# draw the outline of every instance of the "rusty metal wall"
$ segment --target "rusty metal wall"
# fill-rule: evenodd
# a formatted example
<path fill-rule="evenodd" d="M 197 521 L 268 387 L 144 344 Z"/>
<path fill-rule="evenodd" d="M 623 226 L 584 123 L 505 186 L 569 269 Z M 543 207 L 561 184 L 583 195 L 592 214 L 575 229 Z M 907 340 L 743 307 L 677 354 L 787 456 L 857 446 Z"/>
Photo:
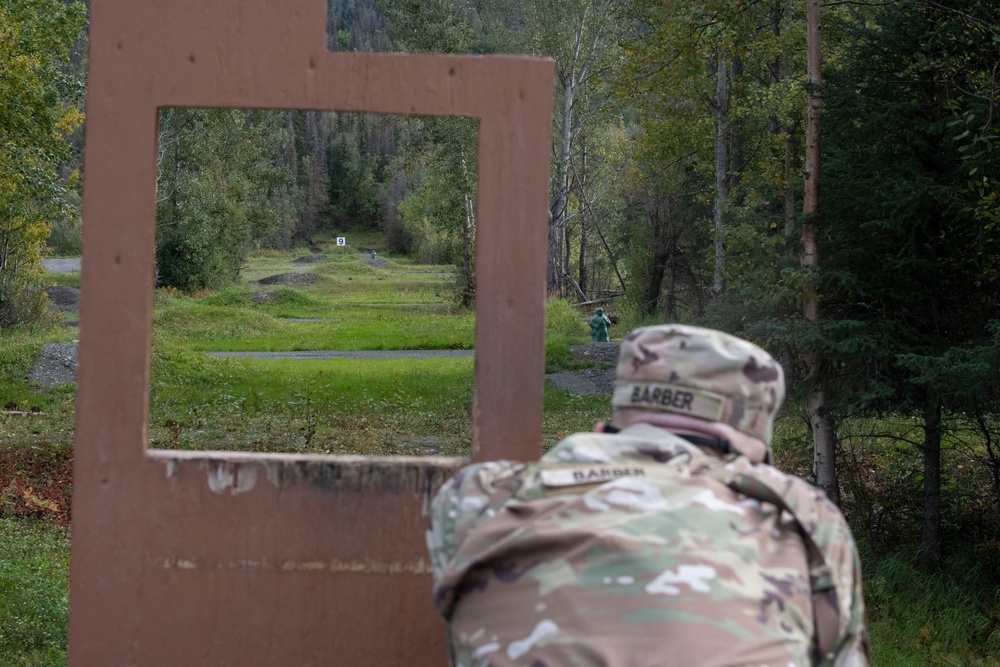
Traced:
<path fill-rule="evenodd" d="M 73 667 L 228 665 L 442 665 L 445 661 L 443 626 L 430 605 L 430 579 L 423 538 L 429 497 L 463 459 L 330 457 L 147 450 L 155 201 L 157 109 L 169 106 L 289 108 L 477 117 L 480 123 L 473 457 L 527 459 L 539 455 L 544 364 L 544 295 L 553 72 L 551 60 L 515 57 L 427 56 L 326 52 L 325 0 L 92 0 L 84 197 L 84 243 L 74 480 L 69 661 Z M 520 326 L 513 329 L 498 326 L 515 319 Z"/>

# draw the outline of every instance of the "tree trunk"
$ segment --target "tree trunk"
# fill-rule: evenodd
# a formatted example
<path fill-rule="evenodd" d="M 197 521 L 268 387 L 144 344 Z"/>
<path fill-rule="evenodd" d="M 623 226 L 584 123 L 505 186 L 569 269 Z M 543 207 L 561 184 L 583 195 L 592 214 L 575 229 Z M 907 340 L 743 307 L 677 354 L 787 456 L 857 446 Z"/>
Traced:
<path fill-rule="evenodd" d="M 727 69 L 725 61 L 719 53 L 716 64 L 717 80 L 717 93 L 715 113 L 715 150 L 716 194 L 714 208 L 715 253 L 712 292 L 713 298 L 720 296 L 724 289 L 725 250 L 723 239 L 724 225 L 724 211 L 728 197 L 726 173 L 727 165 L 727 128 L 728 116 L 727 93 Z"/>
<path fill-rule="evenodd" d="M 462 306 L 468 308 L 473 305 L 475 292 L 475 280 L 473 270 L 473 254 L 475 230 L 475 215 L 472 203 L 472 198 L 467 192 L 464 196 L 466 216 L 463 231 L 463 278 L 464 284 L 462 296 Z"/>
<path fill-rule="evenodd" d="M 604 235 L 596 218 L 592 217 L 592 206 L 584 183 L 580 190 L 580 194 L 585 207 L 592 220 L 593 225 L 600 241 L 611 263 L 612 268 L 619 282 L 620 287 L 623 292 L 627 290 L 626 283 L 618 268 L 617 261 Z"/>
<path fill-rule="evenodd" d="M 462 306 L 468 308 L 473 305 L 475 296 L 474 256 L 476 224 L 475 209 L 473 198 L 469 191 L 473 186 L 472 179 L 468 171 L 467 161 L 464 156 L 460 160 L 465 184 L 467 188 L 464 194 L 465 218 L 463 229 L 463 277 Z"/>
<path fill-rule="evenodd" d="M 569 166 L 571 157 L 572 139 L 573 108 L 576 83 L 570 74 L 563 82 L 564 100 L 562 113 L 560 154 L 556 166 L 556 182 L 558 190 L 550 212 L 548 288 L 550 292 L 558 293 L 562 292 L 564 269 L 562 251 L 563 231 L 566 223 L 569 188 Z"/>
<path fill-rule="evenodd" d="M 732 199 L 737 206 L 742 203 L 739 193 L 745 157 L 746 140 L 741 127 L 740 119 L 736 118 L 732 124 L 727 117 L 726 130 L 726 138 L 728 154 L 728 169 L 726 173 L 726 189 L 727 199 Z M 734 58 L 733 62 L 729 69 L 729 75 L 728 82 L 737 82 L 744 73 L 744 66 L 739 58 Z"/>
<path fill-rule="evenodd" d="M 589 213 L 589 208 L 580 207 L 580 238 L 578 262 L 578 284 L 580 291 L 586 294 L 588 287 L 588 278 L 586 260 L 586 249 L 587 241 L 586 218 Z M 580 138 L 581 152 L 581 164 L 580 173 L 578 177 L 579 183 L 579 191 L 582 193 L 586 192 L 587 166 L 587 157 L 585 137 L 582 133 Z M 582 202 L 585 198 L 581 194 L 580 201 Z"/>
<path fill-rule="evenodd" d="M 792 184 L 792 175 L 794 167 L 794 147 L 792 137 L 792 120 L 788 117 L 780 118 L 777 113 L 772 113 L 770 120 L 770 133 L 775 136 L 784 132 L 782 184 L 783 184 L 783 207 L 776 202 L 774 209 L 774 215 L 782 220 L 782 224 L 778 225 L 786 237 L 792 235 L 795 209 L 795 193 Z M 768 66 L 771 86 L 776 86 L 791 77 L 791 55 L 788 49 L 784 49 Z M 781 38 L 781 21 L 791 16 L 792 6 L 776 3 L 771 8 L 769 13 L 772 23 L 772 33 L 778 42 Z"/>
<path fill-rule="evenodd" d="M 677 225 L 670 224 L 668 237 L 670 246 L 669 256 L 667 260 L 668 264 L 668 269 L 666 278 L 667 282 L 667 286 L 664 297 L 664 321 L 669 322 L 674 321 L 677 317 L 677 285 L 679 276 L 678 255 L 678 235 Z"/>
<path fill-rule="evenodd" d="M 940 565 L 941 553 L 941 411 L 940 400 L 936 394 L 930 393 L 926 399 L 924 408 L 923 481 L 923 519 L 921 539 L 922 553 L 920 561 L 921 567 L 928 572 L 936 571 Z"/>
<path fill-rule="evenodd" d="M 301 238 L 310 239 L 319 228 L 326 214 L 329 200 L 329 183 L 327 165 L 327 155 L 328 133 L 322 117 L 323 112 L 315 111 L 304 111 L 304 131 L 308 161 L 308 168 L 306 172 L 307 183 L 305 196 L 306 200 L 301 219 L 299 234 Z"/>
<path fill-rule="evenodd" d="M 982 441 L 986 449 L 986 457 L 990 468 L 993 486 L 994 497 L 994 501 L 1000 509 L 1000 451 L 994 441 L 993 434 L 990 426 L 987 422 L 979 405 L 977 404 L 975 410 L 975 419 L 981 435 Z"/>
<path fill-rule="evenodd" d="M 569 276 L 569 273 L 572 262 L 571 257 L 572 233 L 572 225 L 567 221 L 563 228 L 562 241 L 562 246 L 563 258 L 562 265 L 564 268 L 563 287 L 565 291 L 565 284 L 566 276 Z"/>
<path fill-rule="evenodd" d="M 820 149 L 820 120 L 822 100 L 819 88 L 821 81 L 821 45 L 820 0 L 807 0 L 807 61 L 808 96 L 805 176 L 801 264 L 808 269 L 816 269 L 819 264 L 818 244 L 815 228 L 815 220 L 819 210 Z M 839 487 L 836 471 L 836 437 L 834 421 L 829 408 L 821 355 L 817 349 L 806 350 L 807 380 L 811 388 L 807 409 L 810 423 L 813 429 L 814 457 L 814 473 L 816 484 L 825 491 L 831 501 L 839 505 Z M 804 296 L 804 319 L 810 323 L 817 323 L 820 319 L 818 296 L 814 285 L 811 281 L 806 288 Z"/>
<path fill-rule="evenodd" d="M 790 131 L 786 136 L 784 144 L 784 163 L 783 167 L 784 181 L 784 225 L 783 230 L 786 237 L 792 236 L 794 229 L 795 192 L 791 182 L 792 176 L 794 156 L 793 142 Z"/>
<path fill-rule="evenodd" d="M 653 249 L 653 263 L 646 286 L 646 293 L 643 302 L 643 314 L 648 315 L 655 315 L 659 310 L 660 297 L 667 264 L 670 258 L 670 247 L 666 238 L 670 212 L 669 208 L 670 202 L 667 202 L 667 222 L 661 214 L 661 202 L 655 198 L 650 203 L 649 215 L 652 229 Z"/>

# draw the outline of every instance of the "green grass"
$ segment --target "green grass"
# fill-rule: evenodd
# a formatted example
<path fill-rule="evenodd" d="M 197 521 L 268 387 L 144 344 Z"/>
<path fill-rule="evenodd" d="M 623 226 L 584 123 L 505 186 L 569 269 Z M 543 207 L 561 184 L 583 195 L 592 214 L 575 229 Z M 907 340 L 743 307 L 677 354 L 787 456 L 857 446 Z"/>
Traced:
<path fill-rule="evenodd" d="M 172 290 L 157 290 L 154 301 L 150 412 L 150 447 L 365 454 L 411 454 L 411 441 L 430 442 L 445 454 L 467 453 L 471 438 L 472 359 L 325 361 L 231 359 L 206 356 L 203 351 L 239 351 L 469 349 L 474 345 L 474 314 L 454 306 L 451 287 L 453 267 L 420 265 L 403 258 L 389 257 L 386 267 L 370 267 L 356 251 L 337 252 L 331 241 L 318 241 L 329 260 L 308 267 L 321 278 L 315 285 L 261 287 L 248 281 L 293 270 L 293 260 L 309 251 L 264 252 L 251 258 L 240 283 L 220 292 L 189 297 Z M 0 338 L 0 395 L 22 407 L 37 407 L 45 414 L 27 417 L 0 416 L 0 442 L 67 442 L 71 439 L 75 392 L 71 384 L 47 392 L 23 380 L 42 343 L 51 340 L 69 340 L 77 333 L 70 328 Z M 599 397 L 573 397 L 547 386 L 544 401 L 546 446 L 570 430 L 585 430 L 607 415 L 607 401 Z M 550 367 L 570 365 L 569 344 L 587 340 L 579 311 L 555 299 L 549 303 L 546 351 Z M 74 283 L 74 274 L 59 274 L 60 282 Z M 359 242 L 381 248 L 377 236 Z M 289 322 L 289 318 L 324 320 L 317 322 Z M 268 294 L 266 301 L 252 298 L 259 291 Z"/>
<path fill-rule="evenodd" d="M 80 273 L 65 273 L 63 274 L 46 274 L 46 282 L 47 282 L 53 285 L 61 285 L 78 289 L 80 288 Z"/>
<path fill-rule="evenodd" d="M 986 574 L 972 555 L 952 559 L 943 572 L 932 576 L 913 567 L 914 554 L 902 551 L 877 558 L 870 554 L 865 557 L 865 597 L 868 613 L 873 666 L 894 667 L 962 665 L 968 667 L 995 667 L 1000 665 L 1000 590 L 982 590 L 981 578 Z"/>
<path fill-rule="evenodd" d="M 474 315 L 451 304 L 450 279 L 440 280 L 452 267 L 418 265 L 393 257 L 384 269 L 365 265 L 356 253 L 328 254 L 329 260 L 312 266 L 321 281 L 311 286 L 236 286 L 220 293 L 193 299 L 161 291 L 155 301 L 150 430 L 150 447 L 382 455 L 413 453 L 412 442 L 431 443 L 443 454 L 467 454 L 471 441 L 472 359 L 302 361 L 207 357 L 203 351 L 470 349 L 474 346 Z M 606 397 L 574 397 L 548 386 L 545 395 L 545 445 L 550 445 L 571 428 L 588 430 L 608 413 Z M 569 364 L 569 343 L 587 340 L 579 313 L 565 303 L 549 302 L 547 353 L 553 365 Z M 285 272 L 299 252 L 254 257 L 245 273 L 250 278 Z M 250 294 L 264 290 L 270 298 L 259 302 Z M 287 322 L 286 318 L 316 318 L 321 322 Z"/>
<path fill-rule="evenodd" d="M 45 522 L 29 519 L 10 519 L 0 517 L 0 665 L 34 667 L 65 665 L 68 616 L 69 569 L 69 530 Z"/>
<path fill-rule="evenodd" d="M 220 306 L 188 300 L 173 300 L 157 310 L 154 316 L 154 341 L 165 340 L 198 351 L 243 351 L 346 350 L 471 349 L 474 343 L 474 316 L 467 312 L 454 315 L 446 315 L 428 308 L 416 309 L 362 306 L 323 311 L 283 310 L 276 315 L 267 311 L 275 308 L 254 308 L 242 305 Z M 311 318 L 329 320 L 317 322 L 287 322 L 282 317 Z"/>
<path fill-rule="evenodd" d="M 407 443 L 418 438 L 433 438 L 449 454 L 466 453 L 471 436 L 472 359 L 394 360 L 345 360 L 316 361 L 209 358 L 176 347 L 155 355 L 151 407 L 150 446 L 167 448 L 218 449 L 380 455 L 407 454 Z"/>
<path fill-rule="evenodd" d="M 311 266 L 310 272 L 320 276 L 318 284 L 297 286 L 259 286 L 244 282 L 223 292 L 196 299 L 173 296 L 162 290 L 157 294 L 154 321 L 154 336 L 198 350 L 257 350 L 261 351 L 324 350 L 470 349 L 473 345 L 474 318 L 471 312 L 461 311 L 453 305 L 451 279 L 433 275 L 451 271 L 451 267 L 427 266 L 392 260 L 387 268 L 375 268 L 364 264 L 357 253 L 345 253 Z M 247 281 L 281 273 L 295 272 L 291 262 L 298 254 L 293 252 L 277 256 L 253 257 L 243 275 Z M 287 319 L 318 319 L 322 322 L 288 322 Z"/>
<path fill-rule="evenodd" d="M 454 306 L 453 289 L 452 267 L 424 266 L 380 253 L 387 267 L 368 267 L 354 250 L 337 251 L 331 239 L 317 239 L 329 260 L 308 266 L 320 279 L 315 285 L 261 287 L 247 282 L 275 274 L 296 272 L 293 260 L 309 251 L 267 252 L 251 258 L 241 282 L 221 292 L 193 298 L 160 290 L 155 296 L 149 445 L 164 448 L 383 455 L 422 453 L 428 444 L 444 455 L 467 454 L 471 439 L 472 359 L 329 361 L 261 360 L 208 357 L 204 350 L 362 350 L 469 348 L 473 346 L 474 316 Z M 979 592 L 975 583 L 985 572 L 974 560 L 958 562 L 953 555 L 945 574 L 930 577 L 910 567 L 912 553 L 884 550 L 863 554 L 874 666 L 959 665 L 998 667 L 1000 608 L 996 591 Z M 63 529 L 30 517 L 11 518 L 0 506 L 0 665 L 65 665 L 68 533 Z M 32 461 L 69 460 L 75 393 L 70 385 L 47 391 L 31 386 L 23 379 L 43 342 L 75 339 L 76 330 L 55 327 L 47 331 L 4 332 L 0 338 L 0 406 L 12 400 L 20 407 L 38 407 L 44 414 L 36 416 L 0 416 L 0 445 L 32 448 Z M 566 434 L 587 430 L 610 415 L 606 396 L 575 396 L 546 384 L 544 398 L 543 446 L 549 447 Z M 547 308 L 546 359 L 549 369 L 574 367 L 569 346 L 590 339 L 583 314 L 565 302 L 552 300 Z M 874 449 L 862 451 L 855 446 L 855 434 L 875 431 L 873 424 L 844 424 L 842 428 L 844 450 L 864 463 L 865 472 L 887 479 L 911 474 L 902 464 L 915 456 L 889 437 L 873 441 Z M 812 457 L 803 421 L 789 411 L 776 424 L 775 449 L 780 468 L 807 475 Z M 878 430 L 904 436 L 914 427 L 911 419 L 880 421 Z M 384 247 L 379 236 L 346 234 L 353 246 Z M 78 287 L 78 275 L 53 275 L 53 282 Z M 33 465 L 39 480 L 33 487 L 40 492 L 46 465 Z M 312 323 L 288 323 L 287 318 L 332 320 Z M 945 466 L 951 466 L 956 444 L 945 452 Z M 259 303 L 250 295 L 262 292 L 270 298 Z M 948 468 L 949 480 L 960 477 L 955 468 Z"/>

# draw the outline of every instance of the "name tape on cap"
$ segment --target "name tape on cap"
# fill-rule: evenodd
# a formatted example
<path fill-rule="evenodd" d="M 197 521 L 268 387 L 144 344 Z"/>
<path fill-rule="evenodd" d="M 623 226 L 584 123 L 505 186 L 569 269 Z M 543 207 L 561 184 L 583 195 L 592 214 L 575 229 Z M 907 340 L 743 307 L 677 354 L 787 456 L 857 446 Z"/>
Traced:
<path fill-rule="evenodd" d="M 643 410 L 653 410 L 671 412 L 688 415 L 711 421 L 718 421 L 722 418 L 725 398 L 707 391 L 663 383 L 625 383 L 616 387 L 613 399 L 613 407 Z"/>

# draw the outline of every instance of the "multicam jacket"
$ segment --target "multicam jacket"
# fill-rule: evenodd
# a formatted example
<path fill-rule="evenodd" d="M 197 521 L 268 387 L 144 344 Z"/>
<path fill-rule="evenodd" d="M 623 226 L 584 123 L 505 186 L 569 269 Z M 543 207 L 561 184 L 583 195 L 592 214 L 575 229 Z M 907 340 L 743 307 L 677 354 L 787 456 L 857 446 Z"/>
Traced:
<path fill-rule="evenodd" d="M 661 429 L 640 423 L 615 434 L 577 434 L 560 442 L 537 463 L 490 462 L 472 465 L 459 472 L 443 487 L 433 502 L 428 541 L 434 572 L 436 606 L 449 623 L 453 664 L 461 667 L 523 665 L 532 667 L 581 666 L 799 666 L 821 664 L 849 667 L 868 665 L 859 561 L 851 534 L 837 508 L 807 483 L 733 454 L 721 458 Z"/>

